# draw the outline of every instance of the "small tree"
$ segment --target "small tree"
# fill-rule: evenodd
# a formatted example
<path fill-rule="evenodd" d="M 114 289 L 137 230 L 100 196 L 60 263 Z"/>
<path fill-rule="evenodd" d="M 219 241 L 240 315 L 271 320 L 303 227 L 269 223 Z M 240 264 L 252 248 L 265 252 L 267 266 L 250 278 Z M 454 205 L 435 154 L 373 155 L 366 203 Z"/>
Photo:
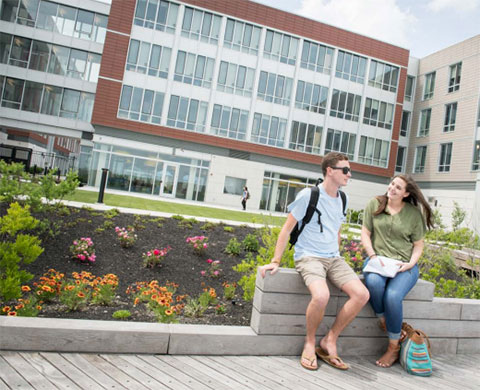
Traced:
<path fill-rule="evenodd" d="M 6 215 L 0 218 L 0 299 L 7 301 L 21 297 L 22 293 L 21 286 L 30 280 L 34 275 L 20 268 L 20 264 L 29 264 L 36 260 L 43 250 L 40 246 L 40 241 L 38 237 L 17 232 L 27 231 L 35 228 L 39 221 L 30 215 L 29 206 L 22 207 L 16 202 L 11 204 Z"/>
<path fill-rule="evenodd" d="M 455 200 L 454 202 L 454 209 L 452 213 L 452 228 L 453 230 L 457 230 L 464 220 L 466 216 L 466 211 L 460 207 L 460 206 Z"/>

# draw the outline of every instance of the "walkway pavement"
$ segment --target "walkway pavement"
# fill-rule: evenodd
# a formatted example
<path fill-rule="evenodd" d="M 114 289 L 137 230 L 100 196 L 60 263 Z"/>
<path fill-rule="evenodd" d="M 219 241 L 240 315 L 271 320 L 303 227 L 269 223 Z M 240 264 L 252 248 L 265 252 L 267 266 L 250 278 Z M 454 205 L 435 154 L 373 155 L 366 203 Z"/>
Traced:
<path fill-rule="evenodd" d="M 345 359 L 351 366 L 350 370 L 343 372 L 321 363 L 318 371 L 307 371 L 298 364 L 298 357 L 202 356 L 131 355 L 14 352 L 0 351 L 0 389 L 119 389 L 226 390 L 233 389 L 274 390 L 289 389 L 296 390 L 343 389 L 348 390 L 367 389 L 393 389 L 404 390 L 410 388 L 443 390 L 460 389 L 480 389 L 480 354 L 473 355 L 440 356 L 433 358 L 434 372 L 432 376 L 425 378 L 408 375 L 398 363 L 388 370 L 374 366 L 375 357 L 366 356 L 349 357 Z"/>

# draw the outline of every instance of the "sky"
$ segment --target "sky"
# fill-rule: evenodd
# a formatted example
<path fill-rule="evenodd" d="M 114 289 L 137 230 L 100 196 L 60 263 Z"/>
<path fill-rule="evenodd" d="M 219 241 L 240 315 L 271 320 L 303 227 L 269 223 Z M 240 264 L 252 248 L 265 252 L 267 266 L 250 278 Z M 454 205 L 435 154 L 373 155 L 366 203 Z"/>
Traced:
<path fill-rule="evenodd" d="M 454 44 L 480 34 L 480 0 L 253 0 L 260 3 L 313 19 L 331 25 L 397 45 L 410 50 L 410 56 L 421 58 Z"/>

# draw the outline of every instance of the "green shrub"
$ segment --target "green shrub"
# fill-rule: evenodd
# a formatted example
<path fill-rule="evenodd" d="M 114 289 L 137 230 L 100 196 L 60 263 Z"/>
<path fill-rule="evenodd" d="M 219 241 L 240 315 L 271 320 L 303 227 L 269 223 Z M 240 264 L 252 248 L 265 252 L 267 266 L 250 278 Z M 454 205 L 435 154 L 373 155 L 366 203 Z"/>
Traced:
<path fill-rule="evenodd" d="M 128 310 L 116 310 L 112 315 L 113 318 L 118 319 L 122 319 L 120 320 L 126 319 L 130 317 L 131 317 L 131 312 Z"/>
<path fill-rule="evenodd" d="M 231 239 L 230 239 L 225 249 L 225 252 L 230 255 L 235 256 L 241 255 L 240 254 L 242 249 L 242 245 L 235 237 Z"/>
<path fill-rule="evenodd" d="M 458 203 L 454 201 L 454 209 L 451 216 L 452 220 L 452 228 L 453 230 L 457 230 L 458 228 L 464 220 L 466 216 L 466 211 L 460 207 Z"/>
<path fill-rule="evenodd" d="M 11 204 L 6 214 L 0 220 L 0 299 L 7 301 L 14 299 L 20 298 L 22 294 L 21 285 L 29 281 L 34 276 L 30 273 L 21 269 L 21 264 L 29 264 L 36 260 L 43 250 L 40 246 L 40 241 L 38 237 L 22 233 L 18 233 L 34 229 L 39 222 L 30 215 L 29 206 L 22 207 L 16 202 Z"/>
<path fill-rule="evenodd" d="M 234 228 L 230 226 L 224 226 L 224 231 L 229 233 L 233 233 L 234 232 Z"/>
<path fill-rule="evenodd" d="M 216 223 L 210 222 L 206 222 L 205 224 L 201 226 L 201 230 L 205 231 L 209 231 L 214 230 L 217 225 Z"/>
<path fill-rule="evenodd" d="M 249 252 L 257 252 L 260 246 L 259 242 L 256 235 L 252 233 L 246 235 L 245 239 L 242 241 L 242 245 L 245 250 Z"/>

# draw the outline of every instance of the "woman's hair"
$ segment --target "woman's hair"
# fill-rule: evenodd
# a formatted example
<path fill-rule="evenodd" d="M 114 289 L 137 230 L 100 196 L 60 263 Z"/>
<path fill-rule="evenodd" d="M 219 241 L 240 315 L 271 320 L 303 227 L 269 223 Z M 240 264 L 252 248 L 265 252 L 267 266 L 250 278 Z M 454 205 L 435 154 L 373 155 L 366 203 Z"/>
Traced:
<path fill-rule="evenodd" d="M 393 177 L 392 181 L 396 178 L 402 179 L 406 184 L 406 190 L 409 194 L 407 197 L 403 198 L 403 201 L 411 204 L 420 209 L 423 215 L 426 224 L 429 229 L 434 228 L 433 219 L 433 213 L 430 206 L 424 197 L 418 185 L 410 175 L 400 174 Z M 373 215 L 376 216 L 384 212 L 387 204 L 388 198 L 386 194 L 375 197 L 379 202 L 379 206 Z"/>

